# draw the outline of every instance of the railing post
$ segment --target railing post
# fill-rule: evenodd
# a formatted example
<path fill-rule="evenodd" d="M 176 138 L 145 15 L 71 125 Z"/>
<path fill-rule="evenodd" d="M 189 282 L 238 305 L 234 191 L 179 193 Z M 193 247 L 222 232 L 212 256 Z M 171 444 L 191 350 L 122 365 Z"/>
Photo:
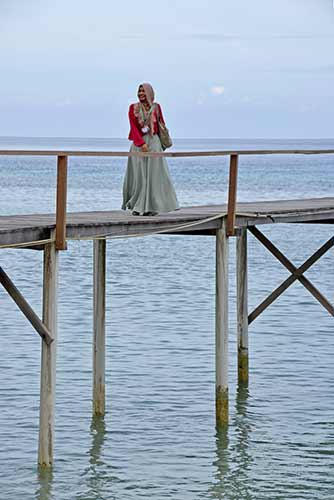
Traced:
<path fill-rule="evenodd" d="M 232 154 L 230 157 L 229 182 L 228 202 L 227 223 L 227 236 L 235 236 L 235 219 L 236 209 L 237 187 L 238 165 L 238 155 Z"/>
<path fill-rule="evenodd" d="M 66 215 L 67 193 L 67 168 L 68 160 L 67 156 L 58 156 L 57 163 L 57 191 L 56 214 L 56 250 L 67 250 L 66 237 Z"/>

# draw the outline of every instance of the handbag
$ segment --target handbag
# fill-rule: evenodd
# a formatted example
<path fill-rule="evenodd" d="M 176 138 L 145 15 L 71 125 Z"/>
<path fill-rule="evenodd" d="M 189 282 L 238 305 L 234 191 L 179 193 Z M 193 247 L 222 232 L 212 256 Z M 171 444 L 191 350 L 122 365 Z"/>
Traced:
<path fill-rule="evenodd" d="M 159 114 L 158 121 L 158 135 L 160 139 L 161 145 L 163 150 L 165 150 L 173 145 L 172 139 L 171 139 L 168 128 L 166 126 L 162 121 L 160 116 Z"/>

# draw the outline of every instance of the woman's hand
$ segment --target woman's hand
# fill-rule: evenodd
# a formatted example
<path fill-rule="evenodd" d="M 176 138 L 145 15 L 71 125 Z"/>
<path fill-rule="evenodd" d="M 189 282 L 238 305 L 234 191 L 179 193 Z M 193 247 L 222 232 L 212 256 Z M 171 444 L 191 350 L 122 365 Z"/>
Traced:
<path fill-rule="evenodd" d="M 141 148 L 141 152 L 149 152 L 149 148 L 147 144 L 146 143 L 142 145 Z"/>

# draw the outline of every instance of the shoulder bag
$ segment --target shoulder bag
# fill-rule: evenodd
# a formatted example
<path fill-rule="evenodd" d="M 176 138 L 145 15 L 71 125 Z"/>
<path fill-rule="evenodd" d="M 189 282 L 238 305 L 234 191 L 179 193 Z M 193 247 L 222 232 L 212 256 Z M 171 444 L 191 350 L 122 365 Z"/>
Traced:
<path fill-rule="evenodd" d="M 165 124 L 162 122 L 159 110 L 159 107 L 158 109 L 158 134 L 160 139 L 161 145 L 163 150 L 165 150 L 173 145 L 173 143 L 169 133 L 169 131 Z"/>

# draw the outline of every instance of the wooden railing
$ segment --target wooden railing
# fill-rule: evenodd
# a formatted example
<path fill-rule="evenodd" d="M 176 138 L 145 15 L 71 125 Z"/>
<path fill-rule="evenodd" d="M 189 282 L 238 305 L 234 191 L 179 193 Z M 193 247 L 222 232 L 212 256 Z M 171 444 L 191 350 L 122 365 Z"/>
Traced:
<path fill-rule="evenodd" d="M 56 220 L 56 246 L 57 250 L 66 250 L 66 218 L 67 196 L 67 173 L 68 157 L 73 156 L 77 157 L 81 156 L 125 157 L 135 156 L 148 157 L 182 158 L 189 157 L 207 157 L 230 156 L 228 197 L 227 218 L 227 236 L 235 236 L 235 222 L 237 198 L 238 158 L 244 155 L 307 155 L 334 154 L 334 149 L 304 150 L 292 149 L 276 150 L 240 150 L 202 151 L 152 153 L 113 151 L 46 150 L 0 150 L 0 156 L 57 156 L 57 187 Z"/>

